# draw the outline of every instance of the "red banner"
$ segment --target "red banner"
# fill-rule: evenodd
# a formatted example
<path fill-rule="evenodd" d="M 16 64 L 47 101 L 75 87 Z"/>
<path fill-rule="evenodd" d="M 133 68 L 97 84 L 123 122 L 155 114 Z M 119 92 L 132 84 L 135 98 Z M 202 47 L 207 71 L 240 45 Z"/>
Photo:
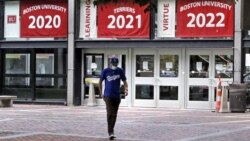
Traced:
<path fill-rule="evenodd" d="M 233 37 L 234 15 L 234 0 L 212 0 L 214 1 L 208 0 L 178 0 L 177 3 L 177 29 L 176 36 L 179 37 Z"/>
<path fill-rule="evenodd" d="M 98 37 L 105 38 L 149 38 L 149 17 L 150 13 L 149 11 L 145 12 L 144 11 L 148 6 L 148 4 L 141 6 L 135 3 L 131 0 L 128 0 L 124 1 L 120 0 L 120 1 L 116 3 L 112 3 L 102 4 L 98 6 Z"/>
<path fill-rule="evenodd" d="M 67 33 L 68 23 L 67 19 L 68 15 L 68 7 L 67 0 L 21 0 L 20 3 L 21 26 L 21 37 L 30 37 L 34 38 L 39 37 L 39 38 L 43 37 L 47 38 L 52 37 L 67 37 Z"/>

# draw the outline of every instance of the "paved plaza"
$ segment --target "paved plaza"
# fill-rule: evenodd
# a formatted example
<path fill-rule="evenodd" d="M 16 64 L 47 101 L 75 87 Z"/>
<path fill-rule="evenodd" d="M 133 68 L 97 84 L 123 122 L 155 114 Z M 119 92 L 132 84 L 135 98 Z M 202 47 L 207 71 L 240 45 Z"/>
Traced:
<path fill-rule="evenodd" d="M 174 109 L 160 108 L 150 108 L 120 107 L 119 113 L 115 130 L 117 136 L 116 141 L 198 141 L 250 141 L 250 112 L 242 113 L 218 113 L 207 110 Z M 104 106 L 89 107 L 85 106 L 70 107 L 64 106 L 40 105 L 28 105 L 14 104 L 14 107 L 8 108 L 0 108 L 0 141 L 108 141 L 106 122 L 106 115 Z"/>

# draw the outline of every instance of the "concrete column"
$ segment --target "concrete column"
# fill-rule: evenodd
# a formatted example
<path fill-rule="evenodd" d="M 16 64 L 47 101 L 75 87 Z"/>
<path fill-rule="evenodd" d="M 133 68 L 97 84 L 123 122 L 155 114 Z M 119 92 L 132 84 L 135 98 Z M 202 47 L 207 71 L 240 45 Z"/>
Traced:
<path fill-rule="evenodd" d="M 74 14 L 75 1 L 73 0 L 68 0 L 68 48 L 67 67 L 68 65 L 67 72 L 67 105 L 69 106 L 73 106 L 74 90 L 74 57 L 74 17 L 75 19 Z"/>
<path fill-rule="evenodd" d="M 134 78 L 131 77 L 133 73 L 133 67 L 131 67 L 135 65 L 132 63 L 136 61 L 131 59 L 134 59 L 132 53 L 132 48 L 129 48 L 128 51 L 128 57 L 127 55 L 128 59 L 128 62 L 126 68 L 129 68 L 128 66 L 130 66 L 130 71 L 129 69 L 127 69 L 128 71 L 127 81 L 128 83 L 128 107 L 132 107 L 133 105 L 133 98 L 135 94 L 133 92 L 132 87 L 133 89 L 133 85 L 132 81 L 134 81 Z"/>
<path fill-rule="evenodd" d="M 242 11 L 241 13 L 242 5 L 242 1 L 240 0 L 239 1 L 235 1 L 235 25 L 234 42 L 234 82 L 236 83 L 240 83 L 241 81 L 241 65 L 242 59 L 241 61 L 242 49 L 242 32 L 241 28 L 242 20 Z"/>

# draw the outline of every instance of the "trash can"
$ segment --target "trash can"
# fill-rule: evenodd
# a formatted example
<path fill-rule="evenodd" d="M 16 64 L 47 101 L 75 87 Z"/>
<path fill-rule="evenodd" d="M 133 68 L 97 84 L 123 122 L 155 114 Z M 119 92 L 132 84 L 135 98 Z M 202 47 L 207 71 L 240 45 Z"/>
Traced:
<path fill-rule="evenodd" d="M 248 85 L 246 84 L 230 84 L 229 87 L 229 96 L 230 108 L 231 112 L 245 112 L 246 110 L 246 105 L 247 89 Z"/>

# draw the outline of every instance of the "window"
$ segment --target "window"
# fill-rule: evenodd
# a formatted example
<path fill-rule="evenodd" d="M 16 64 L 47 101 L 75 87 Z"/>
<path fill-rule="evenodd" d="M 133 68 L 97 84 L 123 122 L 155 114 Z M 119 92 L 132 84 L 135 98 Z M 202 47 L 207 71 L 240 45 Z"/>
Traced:
<path fill-rule="evenodd" d="M 5 85 L 8 86 L 17 86 L 15 85 L 22 86 L 20 85 L 30 86 L 30 80 L 29 76 L 30 72 L 30 54 L 14 54 L 9 53 L 5 54 Z"/>
<path fill-rule="evenodd" d="M 233 55 L 215 55 L 215 76 L 217 79 L 219 75 L 222 78 L 232 78 L 233 76 Z"/>
<path fill-rule="evenodd" d="M 103 55 L 86 55 L 85 58 L 85 67 L 86 65 L 85 72 L 86 76 L 100 76 L 101 74 L 101 72 L 103 68 Z"/>
<path fill-rule="evenodd" d="M 136 55 L 136 77 L 153 77 L 154 75 L 154 55 Z"/>
<path fill-rule="evenodd" d="M 245 50 L 245 65 L 242 67 L 244 68 L 243 71 L 244 69 L 243 76 L 243 82 L 246 83 L 250 84 L 250 49 L 248 48 L 246 49 Z"/>
<path fill-rule="evenodd" d="M 146 99 L 150 100 L 154 99 L 154 86 L 152 85 L 136 85 L 136 99 Z"/>
<path fill-rule="evenodd" d="M 36 61 L 35 65 L 36 71 L 35 69 L 36 75 L 35 74 L 36 87 L 36 98 L 40 100 L 45 99 L 50 99 L 65 100 L 67 95 L 66 91 L 66 87 L 67 81 L 66 83 L 67 78 L 66 71 L 66 57 L 67 57 L 65 49 L 50 49 L 46 50 L 42 49 L 44 50 L 37 50 L 36 53 Z"/>
<path fill-rule="evenodd" d="M 47 75 L 45 74 L 54 74 L 54 54 L 36 54 L 36 77 L 37 75 L 36 80 L 36 86 L 54 86 L 54 78 L 48 77 L 43 77 Z"/>
<path fill-rule="evenodd" d="M 179 64 L 178 55 L 160 55 L 160 77 L 178 77 L 178 69 L 179 65 L 178 67 Z"/>
<path fill-rule="evenodd" d="M 209 78 L 209 55 L 191 55 L 190 58 L 190 78 Z"/>
<path fill-rule="evenodd" d="M 84 72 L 85 76 L 83 80 L 84 82 L 84 90 L 85 90 L 84 94 L 84 98 L 88 98 L 89 94 L 89 83 L 94 83 L 94 91 L 97 98 L 101 98 L 100 95 L 99 89 L 98 88 L 98 84 L 99 78 L 103 69 L 104 65 L 104 55 L 102 54 L 85 54 L 84 57 L 85 62 L 84 67 Z"/>

